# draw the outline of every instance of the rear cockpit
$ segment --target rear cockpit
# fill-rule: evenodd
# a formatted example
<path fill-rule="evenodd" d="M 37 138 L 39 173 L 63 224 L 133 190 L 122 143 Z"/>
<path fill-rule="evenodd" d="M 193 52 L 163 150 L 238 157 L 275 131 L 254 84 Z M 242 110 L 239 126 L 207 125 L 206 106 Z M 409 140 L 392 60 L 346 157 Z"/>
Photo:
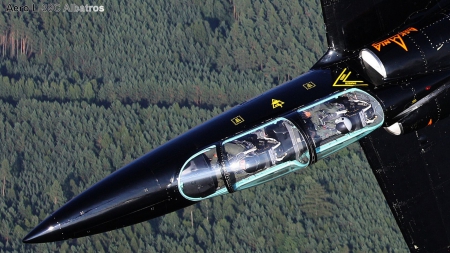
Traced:
<path fill-rule="evenodd" d="M 351 89 L 337 95 L 333 95 L 326 99 L 300 109 L 298 112 L 302 119 L 305 131 L 312 138 L 318 159 L 322 158 L 340 149 L 343 144 L 347 145 L 363 137 L 380 126 L 384 120 L 384 113 L 378 101 L 368 94 L 362 91 L 355 89 Z"/>

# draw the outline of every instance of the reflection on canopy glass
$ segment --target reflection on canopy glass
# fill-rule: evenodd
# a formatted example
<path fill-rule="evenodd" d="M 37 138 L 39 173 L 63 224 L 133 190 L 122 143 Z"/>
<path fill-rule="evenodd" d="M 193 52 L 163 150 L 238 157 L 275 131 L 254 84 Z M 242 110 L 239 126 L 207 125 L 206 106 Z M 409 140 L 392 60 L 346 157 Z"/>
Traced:
<path fill-rule="evenodd" d="M 179 180 L 180 192 L 189 199 L 198 200 L 236 191 L 257 185 L 274 179 L 285 174 L 307 166 L 310 160 L 309 153 L 305 140 L 295 125 L 288 120 L 282 118 L 273 121 L 223 142 L 219 150 L 213 146 L 195 155 L 186 163 L 181 172 Z"/>

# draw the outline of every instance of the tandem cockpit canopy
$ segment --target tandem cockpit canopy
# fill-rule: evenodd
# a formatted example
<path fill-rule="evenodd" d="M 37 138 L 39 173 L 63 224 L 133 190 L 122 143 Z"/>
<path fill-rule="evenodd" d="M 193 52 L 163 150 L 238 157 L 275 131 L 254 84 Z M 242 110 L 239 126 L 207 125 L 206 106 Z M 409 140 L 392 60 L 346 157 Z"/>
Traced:
<path fill-rule="evenodd" d="M 384 117 L 380 104 L 371 96 L 365 92 L 357 89 L 350 90 L 333 94 L 318 101 L 291 112 L 284 117 L 278 118 L 263 124 L 248 131 L 214 144 L 192 156 L 181 169 L 178 180 L 180 193 L 187 199 L 195 201 L 237 191 L 258 185 L 306 167 L 317 159 L 323 158 L 356 141 L 382 125 Z"/>

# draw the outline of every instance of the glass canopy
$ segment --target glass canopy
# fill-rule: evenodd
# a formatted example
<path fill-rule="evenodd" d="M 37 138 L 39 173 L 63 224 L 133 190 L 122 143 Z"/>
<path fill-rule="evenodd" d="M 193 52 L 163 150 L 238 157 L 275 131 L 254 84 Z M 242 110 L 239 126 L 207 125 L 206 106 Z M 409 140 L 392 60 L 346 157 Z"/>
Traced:
<path fill-rule="evenodd" d="M 311 163 L 311 157 L 323 158 L 356 141 L 365 136 L 382 125 L 384 121 L 384 113 L 378 101 L 366 92 L 358 89 L 350 89 L 345 91 L 335 93 L 292 112 L 288 116 L 292 121 L 285 118 L 278 118 L 263 124 L 250 130 L 217 143 L 195 154 L 183 165 L 178 179 L 180 192 L 185 198 L 195 201 L 237 191 L 258 185 L 277 178 L 305 167 Z"/>
<path fill-rule="evenodd" d="M 274 179 L 286 174 L 307 166 L 310 160 L 309 152 L 304 138 L 294 124 L 286 119 L 280 118 L 260 126 L 254 129 L 224 141 L 219 145 L 210 147 L 198 153 L 186 162 L 181 171 L 179 179 L 180 192 L 189 200 L 199 200 L 251 187 Z"/>

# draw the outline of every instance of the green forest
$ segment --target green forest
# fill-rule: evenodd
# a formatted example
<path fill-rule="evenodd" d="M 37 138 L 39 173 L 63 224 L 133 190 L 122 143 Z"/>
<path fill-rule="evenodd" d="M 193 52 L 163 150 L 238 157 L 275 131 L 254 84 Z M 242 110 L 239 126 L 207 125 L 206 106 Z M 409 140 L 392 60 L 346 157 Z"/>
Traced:
<path fill-rule="evenodd" d="M 35 226 L 63 204 L 93 184 L 131 161 L 195 126 L 236 105 L 307 71 L 322 55 L 327 47 L 319 0 L 161 0 L 99 1 L 91 4 L 105 7 L 103 12 L 37 11 L 32 12 L 6 11 L 8 4 L 20 6 L 33 2 L 12 0 L 1 4 L 0 29 L 0 214 L 0 252 L 299 252 L 408 252 L 407 247 L 359 145 L 354 144 L 302 171 L 254 188 L 215 198 L 158 218 L 122 229 L 88 237 L 47 244 L 25 245 L 20 240 Z M 85 4 L 80 0 L 62 1 L 57 4 Z"/>

